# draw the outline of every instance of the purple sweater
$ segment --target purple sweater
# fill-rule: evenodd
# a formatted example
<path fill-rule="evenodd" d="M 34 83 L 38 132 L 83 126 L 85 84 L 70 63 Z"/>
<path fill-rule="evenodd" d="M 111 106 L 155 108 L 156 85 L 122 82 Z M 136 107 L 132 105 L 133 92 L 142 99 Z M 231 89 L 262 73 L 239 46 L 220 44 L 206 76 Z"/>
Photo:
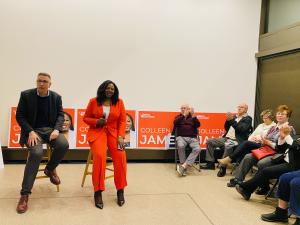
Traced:
<path fill-rule="evenodd" d="M 200 123 L 197 117 L 193 117 L 190 115 L 189 114 L 186 118 L 181 114 L 177 116 L 176 117 L 174 121 L 174 126 L 175 134 L 176 136 L 189 137 L 197 137 L 198 133 L 198 128 L 200 127 Z"/>

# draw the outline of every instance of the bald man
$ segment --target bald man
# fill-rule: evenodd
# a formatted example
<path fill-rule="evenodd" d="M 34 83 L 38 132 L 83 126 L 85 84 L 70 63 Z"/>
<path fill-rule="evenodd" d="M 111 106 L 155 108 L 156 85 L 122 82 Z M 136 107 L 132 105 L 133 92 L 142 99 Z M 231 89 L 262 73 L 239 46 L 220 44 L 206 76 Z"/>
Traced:
<path fill-rule="evenodd" d="M 207 164 L 200 167 L 203 169 L 208 169 L 215 170 L 215 160 L 214 153 L 217 148 L 224 149 L 223 157 L 225 157 L 233 151 L 233 147 L 237 146 L 239 144 L 247 139 L 252 130 L 252 118 L 247 114 L 248 108 L 248 104 L 242 103 L 237 106 L 237 114 L 235 115 L 229 112 L 226 115 L 226 120 L 224 126 L 226 133 L 222 137 L 218 138 L 212 138 L 207 140 L 206 158 Z M 226 167 L 220 167 L 220 170 L 217 175 L 220 177 L 224 176 L 226 173 Z"/>
<path fill-rule="evenodd" d="M 176 141 L 178 153 L 180 164 L 177 168 L 177 172 L 182 176 L 186 176 L 188 174 L 186 173 L 188 166 L 192 165 L 195 161 L 199 154 L 200 150 L 200 146 L 199 142 L 197 138 L 198 134 L 198 128 L 200 127 L 200 123 L 196 116 L 194 116 L 194 109 L 187 104 L 183 104 L 181 107 L 181 114 L 176 117 L 174 121 L 174 132 L 176 137 Z M 185 150 L 188 145 L 192 150 L 188 157 L 186 159 L 186 155 Z"/>

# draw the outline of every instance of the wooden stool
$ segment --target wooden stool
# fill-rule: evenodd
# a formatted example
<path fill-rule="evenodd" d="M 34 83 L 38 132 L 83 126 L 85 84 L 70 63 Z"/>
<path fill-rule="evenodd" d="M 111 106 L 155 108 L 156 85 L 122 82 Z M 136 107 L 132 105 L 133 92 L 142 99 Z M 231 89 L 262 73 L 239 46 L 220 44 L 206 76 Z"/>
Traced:
<path fill-rule="evenodd" d="M 87 170 L 89 169 L 89 165 L 92 164 L 93 164 L 92 153 L 92 152 L 90 149 L 89 152 L 85 168 L 83 175 L 81 186 L 82 187 L 84 186 L 85 180 L 87 175 L 92 175 L 92 171 Z M 107 161 L 109 161 L 109 165 L 106 167 L 106 170 L 112 171 L 113 173 L 114 169 L 107 167 L 113 165 L 112 164 L 112 159 L 111 157 L 107 157 Z M 105 179 L 113 178 L 115 176 L 113 175 L 108 175 L 110 176 L 106 176 Z"/>
<path fill-rule="evenodd" d="M 50 145 L 47 145 L 46 154 L 43 156 L 42 161 L 47 161 L 45 162 L 41 162 L 39 166 L 38 173 L 41 172 L 43 173 L 45 168 L 46 167 L 40 167 L 42 166 L 46 166 L 49 161 L 50 161 L 52 153 L 52 149 L 51 149 Z M 49 177 L 43 174 L 44 175 L 38 175 L 37 174 L 36 179 L 49 178 Z M 59 185 L 56 185 L 57 191 L 58 193 L 59 191 Z M 28 153 L 27 160 L 30 154 L 30 152 L 28 152 Z M 54 171 L 56 174 L 56 169 Z"/>

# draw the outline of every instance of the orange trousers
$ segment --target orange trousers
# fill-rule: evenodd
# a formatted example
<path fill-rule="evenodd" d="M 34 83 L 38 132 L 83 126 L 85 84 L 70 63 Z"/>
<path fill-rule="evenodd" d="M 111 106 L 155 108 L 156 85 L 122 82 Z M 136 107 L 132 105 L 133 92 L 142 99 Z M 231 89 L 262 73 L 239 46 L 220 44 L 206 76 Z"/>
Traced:
<path fill-rule="evenodd" d="M 127 168 L 126 155 L 125 151 L 118 150 L 117 145 L 117 139 L 111 135 L 107 132 L 105 132 L 93 142 L 89 143 L 92 151 L 93 159 L 93 168 L 92 179 L 95 192 L 99 190 L 104 191 L 105 189 L 105 182 L 104 184 L 106 168 L 107 149 L 109 149 L 113 161 L 114 171 L 114 180 L 115 186 L 117 190 L 123 189 L 127 186 L 126 173 Z"/>

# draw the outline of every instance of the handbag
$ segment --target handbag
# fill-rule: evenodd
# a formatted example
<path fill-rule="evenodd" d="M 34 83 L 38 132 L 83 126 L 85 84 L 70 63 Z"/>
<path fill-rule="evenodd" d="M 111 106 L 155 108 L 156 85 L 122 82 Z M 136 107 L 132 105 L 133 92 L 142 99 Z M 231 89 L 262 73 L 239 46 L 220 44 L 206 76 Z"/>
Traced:
<path fill-rule="evenodd" d="M 276 153 L 271 147 L 267 146 L 262 146 L 264 147 L 261 147 L 257 149 L 255 149 L 251 151 L 253 156 L 259 160 L 266 157 L 267 156 L 274 155 Z"/>
<path fill-rule="evenodd" d="M 271 161 L 273 164 L 277 164 L 281 163 L 284 159 L 286 155 L 286 153 L 284 154 L 277 154 L 272 156 Z"/>

